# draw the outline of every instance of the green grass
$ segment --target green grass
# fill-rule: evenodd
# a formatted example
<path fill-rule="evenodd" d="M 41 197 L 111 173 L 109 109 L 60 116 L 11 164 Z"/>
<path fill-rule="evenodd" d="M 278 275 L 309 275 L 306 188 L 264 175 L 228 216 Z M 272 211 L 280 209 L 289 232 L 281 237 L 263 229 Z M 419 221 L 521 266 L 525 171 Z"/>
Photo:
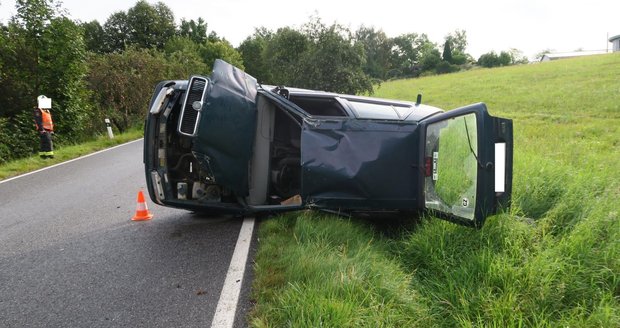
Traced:
<path fill-rule="evenodd" d="M 260 234 L 261 245 L 258 256 L 254 286 L 259 295 L 251 325 L 261 327 L 356 327 L 365 326 L 372 327 L 391 326 L 408 327 L 416 325 L 427 326 L 431 321 L 428 312 L 415 291 L 409 288 L 411 275 L 402 270 L 398 261 L 388 256 L 387 243 L 374 241 L 373 233 L 363 224 L 320 215 L 311 212 L 289 214 L 274 220 L 268 220 L 261 225 Z"/>
<path fill-rule="evenodd" d="M 424 93 L 424 103 L 448 109 L 485 101 L 491 114 L 514 119 L 515 133 L 513 205 L 509 212 L 489 218 L 482 230 L 473 230 L 433 218 L 407 218 L 386 228 L 378 221 L 356 221 L 302 212 L 267 220 L 261 224 L 253 294 L 256 306 L 250 317 L 251 325 L 257 327 L 450 327 L 458 326 L 529 327 L 620 327 L 620 102 L 620 53 L 530 65 L 473 71 L 385 83 L 375 92 L 378 97 L 414 100 L 418 92 Z"/>
<path fill-rule="evenodd" d="M 141 127 L 137 127 L 127 131 L 122 134 L 115 134 L 114 139 L 109 139 L 107 134 L 98 137 L 94 140 L 80 144 L 61 147 L 55 147 L 54 151 L 55 157 L 52 159 L 41 159 L 36 153 L 29 157 L 5 163 L 0 165 L 0 180 L 8 178 L 72 159 L 100 150 L 141 138 L 143 135 L 143 131 Z"/>

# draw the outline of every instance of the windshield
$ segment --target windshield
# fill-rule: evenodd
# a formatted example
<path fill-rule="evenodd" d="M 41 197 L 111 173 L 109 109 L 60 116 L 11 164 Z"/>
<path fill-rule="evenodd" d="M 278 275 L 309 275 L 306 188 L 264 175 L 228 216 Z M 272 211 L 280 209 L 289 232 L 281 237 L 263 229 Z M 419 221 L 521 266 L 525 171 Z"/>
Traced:
<path fill-rule="evenodd" d="M 476 191 L 478 160 L 477 156 L 478 150 L 477 122 L 475 113 L 471 113 L 431 124 L 427 128 L 426 133 L 425 156 L 426 163 L 425 192 L 425 207 L 470 220 L 475 218 Z"/>

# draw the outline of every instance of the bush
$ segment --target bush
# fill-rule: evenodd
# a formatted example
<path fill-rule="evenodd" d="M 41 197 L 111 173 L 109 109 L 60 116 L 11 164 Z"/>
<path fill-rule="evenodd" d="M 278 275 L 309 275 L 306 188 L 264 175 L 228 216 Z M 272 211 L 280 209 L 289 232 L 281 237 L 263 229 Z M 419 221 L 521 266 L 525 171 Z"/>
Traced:
<path fill-rule="evenodd" d="M 436 66 L 435 70 L 437 74 L 441 74 L 450 73 L 454 72 L 459 71 L 459 67 L 457 65 L 453 65 L 446 61 L 442 61 Z"/>
<path fill-rule="evenodd" d="M 482 55 L 478 58 L 478 65 L 489 68 L 493 67 L 506 66 L 512 65 L 515 63 L 513 58 L 511 54 L 503 51 L 498 55 L 493 51 Z"/>
<path fill-rule="evenodd" d="M 8 162 L 8 161 L 28 156 L 38 149 L 38 138 L 35 131 L 30 111 L 26 113 L 20 113 L 11 119 L 4 118 L 0 118 L 0 164 Z"/>

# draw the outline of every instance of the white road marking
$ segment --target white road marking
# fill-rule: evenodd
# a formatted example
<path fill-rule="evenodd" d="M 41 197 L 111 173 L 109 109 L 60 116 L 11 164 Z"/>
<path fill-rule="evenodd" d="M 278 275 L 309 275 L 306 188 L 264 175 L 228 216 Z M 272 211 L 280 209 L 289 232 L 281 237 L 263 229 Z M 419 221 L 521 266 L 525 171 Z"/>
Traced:
<path fill-rule="evenodd" d="M 255 218 L 245 218 L 242 224 L 239 235 L 223 287 L 211 326 L 213 328 L 218 328 L 233 327 L 237 305 L 241 288 L 252 236 Z"/>
<path fill-rule="evenodd" d="M 136 142 L 144 140 L 143 138 L 139 139 L 122 144 L 109 148 L 105 149 L 92 153 L 73 159 L 63 162 L 39 169 L 35 171 L 30 172 L 20 175 L 3 180 L 0 181 L 0 184 L 13 180 L 27 176 L 33 174 L 49 169 L 62 165 L 89 157 L 104 152 L 117 148 Z"/>

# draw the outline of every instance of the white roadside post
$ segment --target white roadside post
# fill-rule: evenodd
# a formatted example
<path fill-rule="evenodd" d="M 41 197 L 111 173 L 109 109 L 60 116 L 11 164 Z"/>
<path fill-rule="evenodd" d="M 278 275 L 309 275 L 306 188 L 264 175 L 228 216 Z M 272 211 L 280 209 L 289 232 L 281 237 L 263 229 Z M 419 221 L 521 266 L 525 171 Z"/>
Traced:
<path fill-rule="evenodd" d="M 114 137 L 114 135 L 111 126 L 110 120 L 107 118 L 105 118 L 106 128 L 107 126 L 107 132 L 110 139 L 113 139 Z"/>

